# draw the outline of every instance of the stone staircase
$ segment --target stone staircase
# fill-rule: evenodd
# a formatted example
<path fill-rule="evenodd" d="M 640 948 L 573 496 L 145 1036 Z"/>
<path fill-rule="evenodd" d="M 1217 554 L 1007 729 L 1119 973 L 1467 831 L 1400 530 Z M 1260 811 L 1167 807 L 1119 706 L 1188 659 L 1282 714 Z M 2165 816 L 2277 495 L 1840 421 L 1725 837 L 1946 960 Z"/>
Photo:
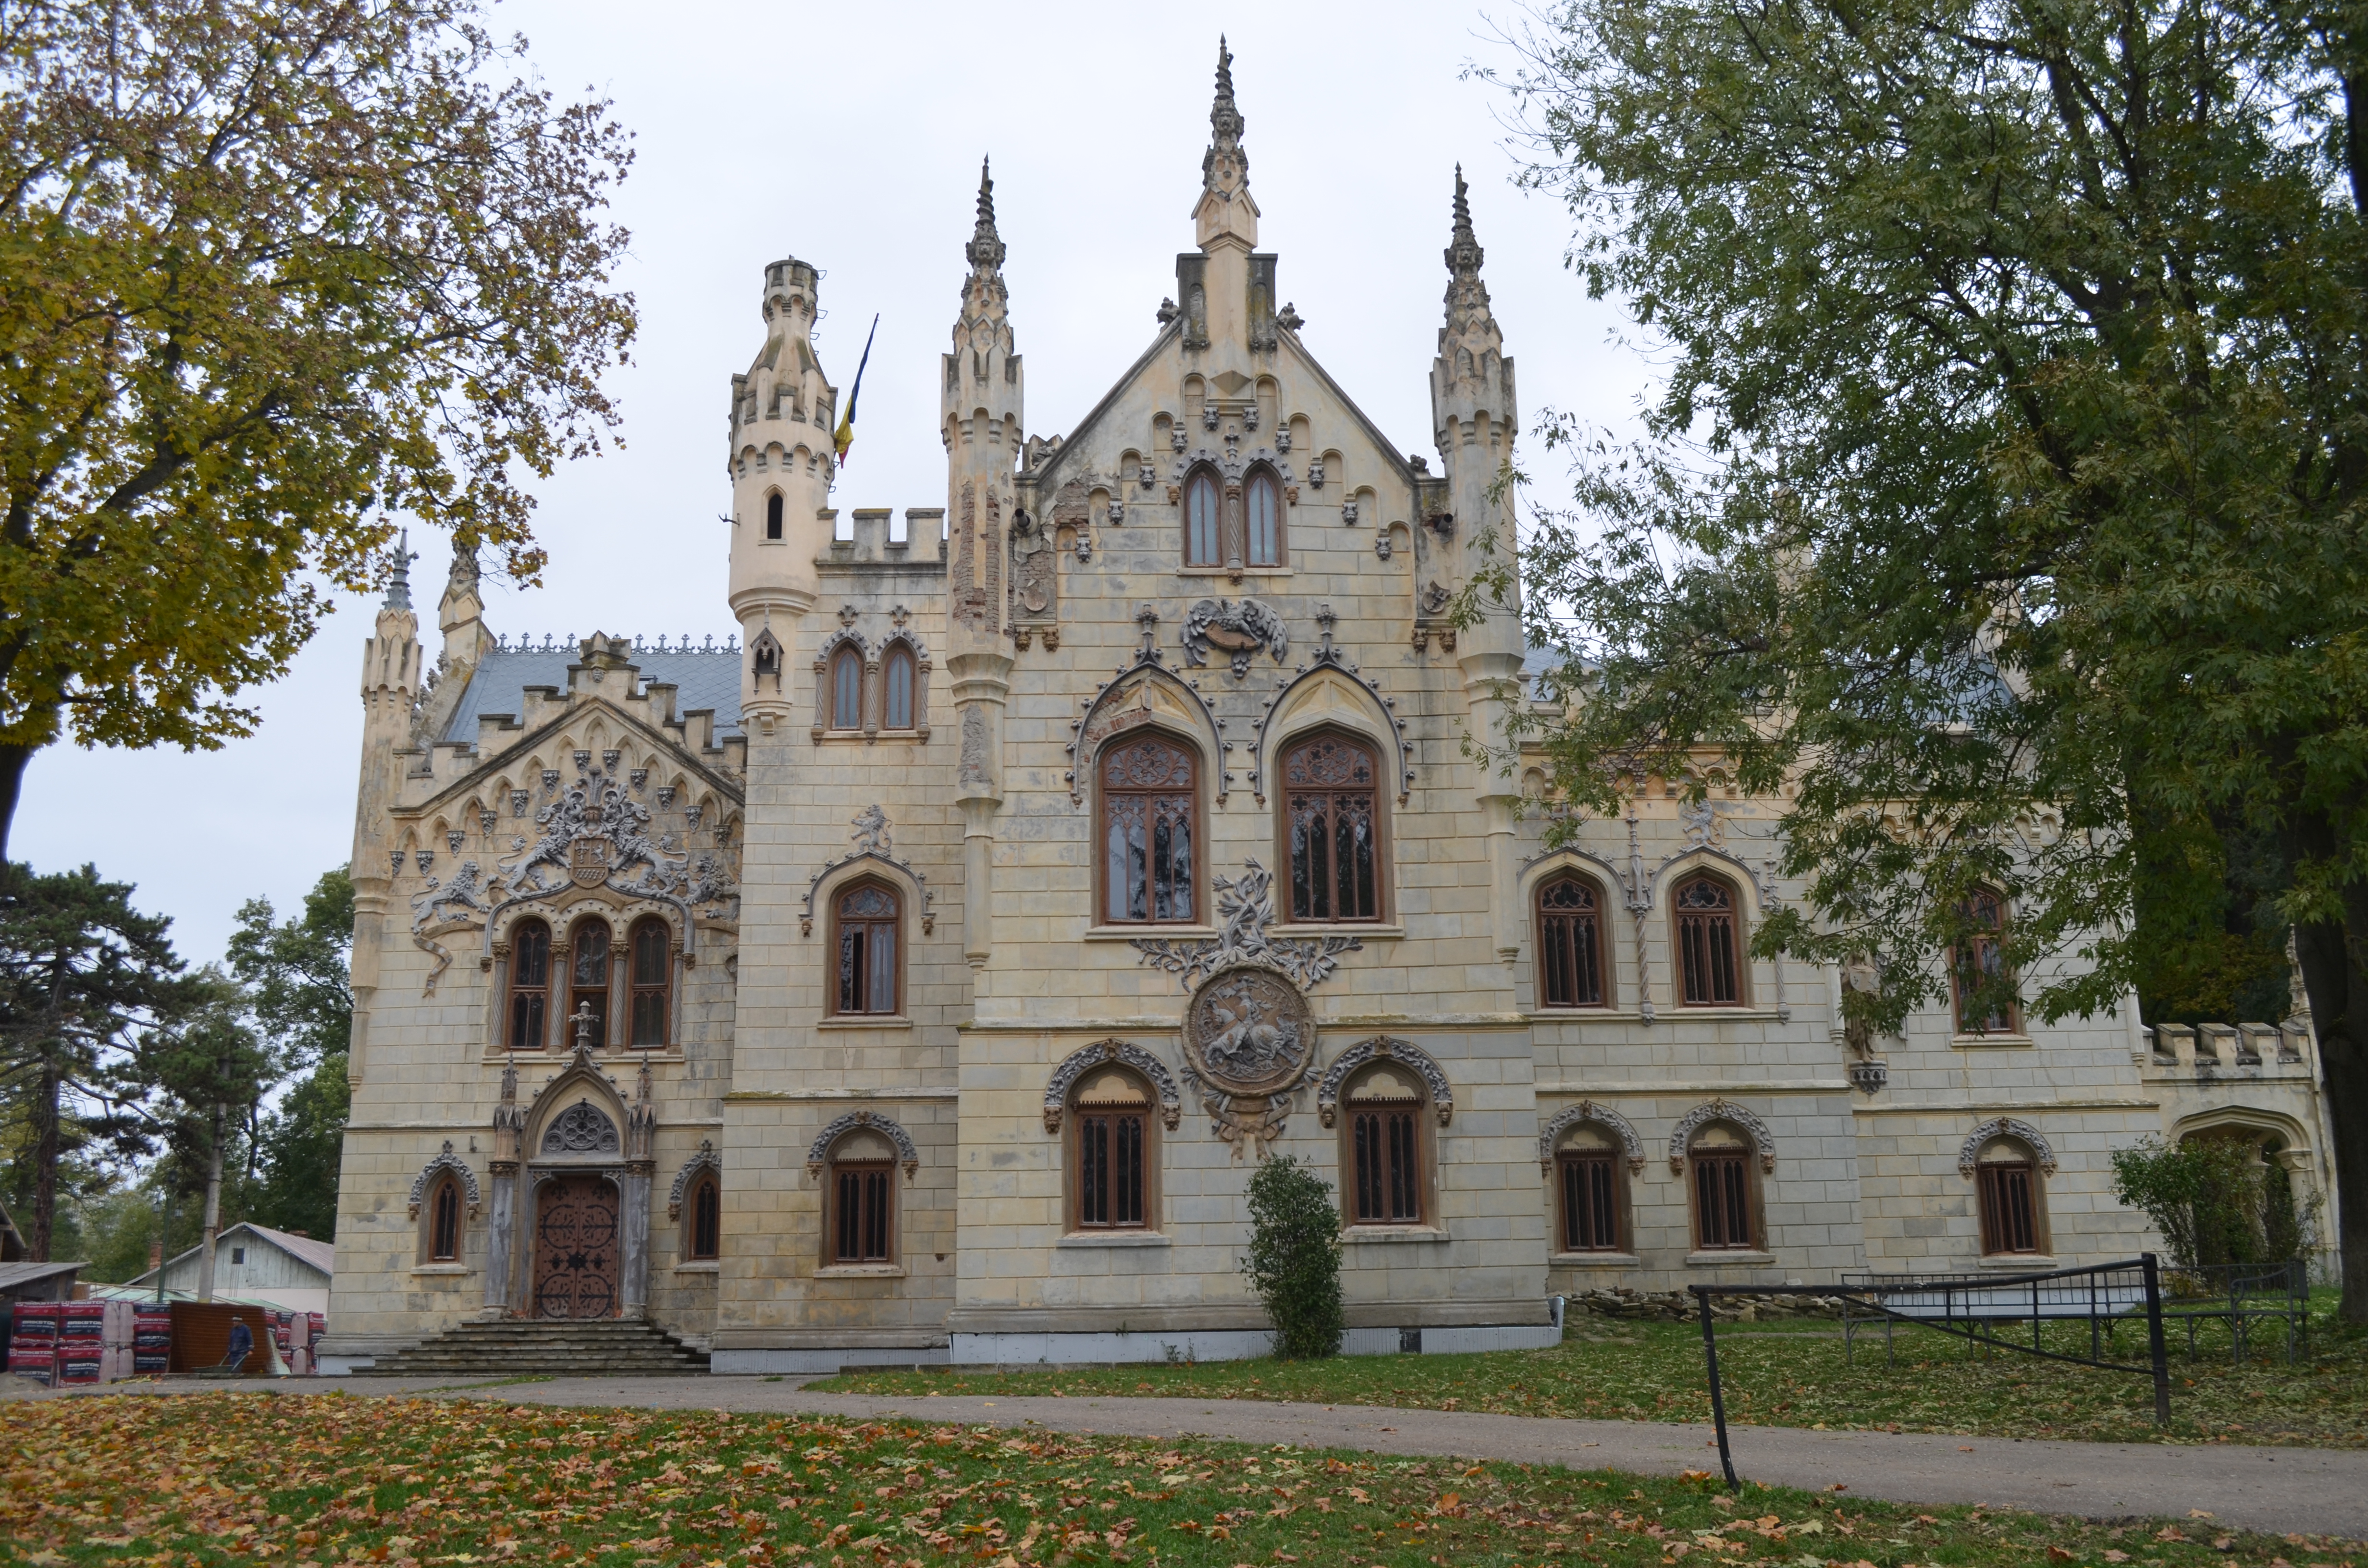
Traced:
<path fill-rule="evenodd" d="M 510 1320 L 468 1323 L 413 1347 L 381 1358 L 356 1375 L 412 1377 L 490 1378 L 532 1374 L 620 1376 L 704 1374 L 709 1369 L 709 1356 L 645 1321 L 609 1320 Z"/>

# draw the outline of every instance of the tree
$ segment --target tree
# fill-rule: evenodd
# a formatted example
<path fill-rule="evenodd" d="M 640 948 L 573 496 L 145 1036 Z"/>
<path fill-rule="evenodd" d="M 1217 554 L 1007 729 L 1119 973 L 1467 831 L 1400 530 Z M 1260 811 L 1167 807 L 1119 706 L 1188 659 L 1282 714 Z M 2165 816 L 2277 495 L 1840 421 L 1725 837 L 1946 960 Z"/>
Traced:
<path fill-rule="evenodd" d="M 248 997 L 230 977 L 210 968 L 195 977 L 190 1004 L 173 1022 L 142 1033 L 118 1075 L 127 1091 L 121 1102 L 166 1149 L 167 1181 L 173 1172 L 199 1176 L 203 1199 L 199 1263 L 199 1300 L 211 1300 L 215 1239 L 222 1226 L 225 1172 L 242 1193 L 253 1187 L 264 1098 L 284 1075 L 284 1059 L 262 1041 L 248 1024 Z"/>
<path fill-rule="evenodd" d="M 1577 508 L 1543 517 L 1526 555 L 1533 637 L 1560 650 L 1566 712 L 1545 724 L 1561 784 L 1582 807 L 1609 811 L 1644 778 L 1682 779 L 1723 756 L 1746 789 L 1783 794 L 1782 869 L 1807 895 L 1760 927 L 1759 949 L 1875 966 L 1878 989 L 1845 997 L 1854 1027 L 1888 1029 L 1944 988 L 1987 886 L 2014 909 L 1988 1000 L 2034 975 L 2043 1018 L 2107 1009 L 2178 942 L 2134 918 L 2176 902 L 2178 880 L 2257 846 L 2276 917 L 2292 923 L 2336 1130 L 2346 1317 L 2368 1321 L 2368 12 L 2317 1 L 2137 0 L 2112 8 L 1992 0 L 1567 0 L 1525 39 L 1529 62 L 1509 79 L 1535 135 L 1528 182 L 1565 198 L 1581 229 L 1572 257 L 1596 292 L 1622 295 L 1671 352 L 1643 441 L 1623 446 L 1557 421 L 1549 435 L 1577 455 Z M 1504 592 L 1502 566 L 1472 591 Z"/>
<path fill-rule="evenodd" d="M 131 885 L 101 881 L 92 865 L 73 872 L 38 876 L 20 864 L 0 862 L 0 1088 L 24 1098 L 28 1136 L 21 1164 L 30 1170 L 27 1243 L 34 1259 L 49 1259 L 58 1212 L 60 1166 L 74 1148 L 108 1134 L 128 1148 L 140 1135 L 126 1118 L 123 1070 L 143 1036 L 178 1017 L 194 996 L 166 934 L 170 919 L 142 915 L 131 906 Z"/>
<path fill-rule="evenodd" d="M 85 5 L 33 2 L 0 13 L 0 858 L 28 757 L 63 736 L 91 745 L 216 747 L 256 722 L 233 698 L 279 673 L 317 625 L 325 585 L 361 586 L 400 509 L 498 550 L 521 581 L 539 570 L 521 477 L 596 449 L 617 416 L 598 381 L 634 332 L 633 301 L 605 287 L 628 236 L 597 219 L 631 154 L 604 102 L 560 104 L 537 85 L 498 79 L 524 51 L 484 31 L 475 0 L 119 0 Z"/>
<path fill-rule="evenodd" d="M 1281 1358 L 1319 1358 L 1336 1355 L 1346 1325 L 1339 1273 L 1341 1244 L 1339 1207 L 1332 1189 L 1314 1169 L 1289 1155 L 1263 1160 L 1248 1183 L 1247 1205 L 1252 1223 L 1251 1251 L 1242 1263 L 1275 1328 L 1275 1354 Z"/>
<path fill-rule="evenodd" d="M 354 919 L 353 888 L 347 868 L 325 872 L 305 898 L 303 915 L 278 926 L 268 900 L 254 899 L 243 907 L 229 949 L 231 969 L 245 985 L 257 1027 L 283 1052 L 290 1071 L 310 1071 L 291 1086 L 258 1128 L 259 1181 L 250 1193 L 247 1217 L 278 1228 L 333 1239 L 345 1122 L 350 1100 L 346 1070 L 352 1007 L 347 965 Z"/>

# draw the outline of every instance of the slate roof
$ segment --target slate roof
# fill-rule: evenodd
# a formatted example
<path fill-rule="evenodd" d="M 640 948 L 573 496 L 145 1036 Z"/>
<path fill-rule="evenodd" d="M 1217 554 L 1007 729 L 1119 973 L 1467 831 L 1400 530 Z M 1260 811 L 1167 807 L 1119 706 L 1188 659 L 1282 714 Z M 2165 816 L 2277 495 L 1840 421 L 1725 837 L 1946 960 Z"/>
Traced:
<path fill-rule="evenodd" d="M 481 713 L 520 715 L 525 709 L 523 691 L 531 687 L 567 687 L 569 666 L 581 659 L 575 646 L 543 649 L 497 649 L 485 654 L 474 670 L 441 739 L 447 742 L 475 741 Z M 683 652 L 643 649 L 632 655 L 643 689 L 652 681 L 677 685 L 676 716 L 712 708 L 717 738 L 740 732 L 740 660 L 736 648 Z"/>

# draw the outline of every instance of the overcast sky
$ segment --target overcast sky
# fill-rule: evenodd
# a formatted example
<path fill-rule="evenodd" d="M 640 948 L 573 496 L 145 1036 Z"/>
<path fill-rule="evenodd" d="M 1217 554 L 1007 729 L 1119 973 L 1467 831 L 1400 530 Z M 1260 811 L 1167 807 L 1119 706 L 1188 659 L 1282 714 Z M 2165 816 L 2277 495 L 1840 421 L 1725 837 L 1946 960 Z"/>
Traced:
<path fill-rule="evenodd" d="M 1570 227 L 1557 203 L 1513 190 L 1501 92 L 1461 76 L 1467 62 L 1509 64 L 1491 18 L 1519 20 L 1515 8 L 1375 1 L 1242 6 L 813 5 L 512 0 L 494 11 L 495 27 L 527 34 L 531 65 L 555 91 L 607 97 L 636 138 L 637 158 L 614 210 L 634 237 L 620 282 L 639 298 L 642 329 L 632 366 L 617 373 L 624 448 L 540 483 L 536 528 L 552 559 L 539 588 L 487 584 L 491 626 L 508 633 L 725 634 L 725 418 L 730 381 L 762 346 L 761 268 L 791 254 L 824 268 L 820 352 L 835 382 L 848 385 L 872 313 L 881 316 L 851 461 L 833 497 L 839 508 L 945 505 L 936 376 L 956 312 L 981 154 L 992 153 L 1013 323 L 1025 364 L 1029 434 L 1066 432 L 1148 344 L 1179 252 L 1190 247 L 1219 28 L 1230 35 L 1263 250 L 1279 253 L 1279 292 L 1305 317 L 1304 343 L 1404 450 L 1431 452 L 1426 379 L 1440 326 L 1454 165 L 1463 165 L 1495 308 L 1516 363 L 1525 424 L 1550 407 L 1625 423 L 1649 374 L 1615 308 L 1591 301 L 1562 264 Z M 171 915 L 185 957 L 217 959 L 242 901 L 261 894 L 289 914 L 317 876 L 349 855 L 359 732 L 359 653 L 371 607 L 347 600 L 282 681 L 251 697 L 264 717 L 258 734 L 211 754 L 46 751 L 31 764 L 11 850 L 44 871 L 93 860 L 107 876 L 136 882 L 141 908 Z M 419 605 L 429 642 L 449 551 L 441 537 L 414 540 Z"/>

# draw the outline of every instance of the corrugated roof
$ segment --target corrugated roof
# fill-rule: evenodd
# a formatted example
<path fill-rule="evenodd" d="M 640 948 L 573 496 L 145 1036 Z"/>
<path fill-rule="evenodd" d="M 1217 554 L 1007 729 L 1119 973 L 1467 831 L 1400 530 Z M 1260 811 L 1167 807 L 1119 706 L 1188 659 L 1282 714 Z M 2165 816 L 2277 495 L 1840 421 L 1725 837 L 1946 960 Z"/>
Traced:
<path fill-rule="evenodd" d="M 335 1274 L 335 1244 L 293 1234 L 245 1221 L 222 1230 L 216 1237 L 216 1245 L 243 1232 L 252 1233 L 324 1274 Z M 165 1261 L 163 1267 L 167 1271 L 185 1260 L 195 1258 L 202 1248 L 201 1243 Z M 126 1283 L 131 1285 L 154 1280 L 158 1270 L 151 1268 Z"/>
<path fill-rule="evenodd" d="M 482 656 L 442 737 L 445 742 L 474 742 L 481 714 L 522 714 L 525 691 L 530 687 L 567 687 L 569 665 L 581 661 L 575 647 L 553 647 L 550 649 L 497 649 Z M 713 710 L 717 737 L 740 731 L 740 664 L 736 648 L 688 651 L 638 650 L 631 659 L 641 674 L 637 696 L 652 681 L 677 686 L 676 715 L 703 709 Z"/>
<path fill-rule="evenodd" d="M 62 1273 L 73 1272 L 87 1266 L 85 1262 L 39 1262 L 23 1261 L 0 1264 L 0 1291 Z"/>

